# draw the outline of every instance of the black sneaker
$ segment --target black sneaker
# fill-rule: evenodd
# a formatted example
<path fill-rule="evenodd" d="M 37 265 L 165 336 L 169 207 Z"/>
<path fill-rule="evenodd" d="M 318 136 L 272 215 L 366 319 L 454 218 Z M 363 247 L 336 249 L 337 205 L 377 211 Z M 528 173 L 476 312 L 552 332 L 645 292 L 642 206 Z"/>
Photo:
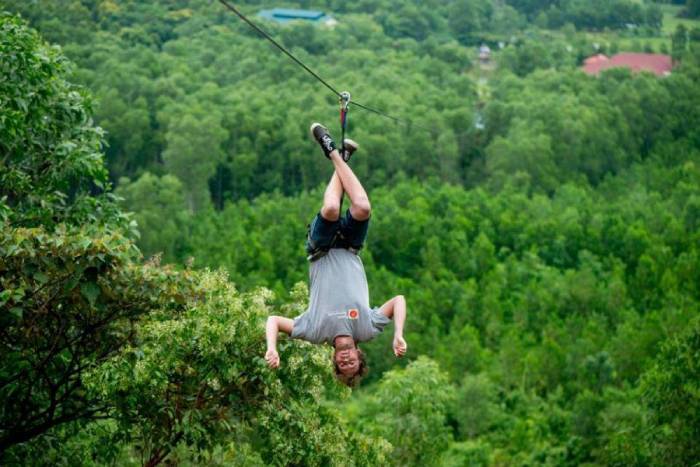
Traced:
<path fill-rule="evenodd" d="M 326 157 L 330 158 L 330 152 L 335 149 L 337 149 L 333 140 L 328 132 L 328 130 L 319 123 L 313 123 L 310 128 L 311 133 L 314 138 L 320 145 Z M 349 161 L 353 153 L 359 149 L 359 144 L 352 139 L 346 138 L 344 142 L 344 151 L 340 154 L 342 159 L 346 162 Z"/>
<path fill-rule="evenodd" d="M 310 131 L 315 140 L 319 143 L 326 157 L 330 159 L 330 153 L 337 148 L 333 140 L 328 131 L 324 126 L 319 123 L 313 123 L 310 128 Z"/>
<path fill-rule="evenodd" d="M 353 153 L 359 148 L 359 144 L 352 139 L 346 138 L 344 142 L 344 150 L 341 154 L 341 156 L 345 162 L 349 161 Z"/>

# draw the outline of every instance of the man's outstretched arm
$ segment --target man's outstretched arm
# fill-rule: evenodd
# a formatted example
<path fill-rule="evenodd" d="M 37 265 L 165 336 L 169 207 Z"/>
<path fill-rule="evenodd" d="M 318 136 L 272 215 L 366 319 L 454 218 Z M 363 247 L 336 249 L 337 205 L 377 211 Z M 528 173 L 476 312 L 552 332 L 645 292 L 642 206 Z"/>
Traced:
<path fill-rule="evenodd" d="M 278 368 L 280 363 L 279 355 L 277 351 L 277 336 L 280 331 L 291 334 L 294 325 L 294 321 L 288 318 L 277 316 L 271 316 L 267 318 L 266 329 L 267 350 L 265 358 L 269 367 L 274 368 Z"/>
<path fill-rule="evenodd" d="M 382 306 L 380 311 L 387 317 L 394 320 L 394 330 L 393 349 L 396 356 L 399 357 L 403 356 L 407 350 L 407 345 L 403 337 L 403 332 L 407 311 L 407 306 L 405 298 L 403 295 L 398 295 L 388 301 Z"/>

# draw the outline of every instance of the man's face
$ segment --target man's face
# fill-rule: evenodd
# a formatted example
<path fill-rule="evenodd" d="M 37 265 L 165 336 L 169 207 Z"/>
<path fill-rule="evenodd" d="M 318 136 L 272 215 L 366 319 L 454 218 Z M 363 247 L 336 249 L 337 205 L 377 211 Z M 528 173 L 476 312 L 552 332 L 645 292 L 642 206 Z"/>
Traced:
<path fill-rule="evenodd" d="M 334 360 L 340 371 L 345 376 L 354 376 L 359 371 L 360 365 L 360 361 L 357 350 L 352 339 L 346 339 L 339 337 L 336 341 Z"/>

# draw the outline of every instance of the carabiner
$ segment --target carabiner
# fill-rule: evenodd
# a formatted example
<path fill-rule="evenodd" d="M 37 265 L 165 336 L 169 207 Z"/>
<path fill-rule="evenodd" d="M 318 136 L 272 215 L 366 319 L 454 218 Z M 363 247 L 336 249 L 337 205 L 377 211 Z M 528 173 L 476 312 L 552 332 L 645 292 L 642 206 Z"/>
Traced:
<path fill-rule="evenodd" d="M 351 98 L 350 92 L 344 91 L 340 93 L 340 98 L 341 108 L 346 111 L 347 111 Z"/>

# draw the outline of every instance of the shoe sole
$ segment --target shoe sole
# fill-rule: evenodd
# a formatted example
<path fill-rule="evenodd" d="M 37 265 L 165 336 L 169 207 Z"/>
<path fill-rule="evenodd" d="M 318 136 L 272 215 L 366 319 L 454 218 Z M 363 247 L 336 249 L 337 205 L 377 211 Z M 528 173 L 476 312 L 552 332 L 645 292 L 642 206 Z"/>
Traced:
<path fill-rule="evenodd" d="M 359 144 L 353 140 L 348 138 L 346 138 L 344 144 L 345 149 L 351 152 L 352 153 L 359 149 Z"/>

